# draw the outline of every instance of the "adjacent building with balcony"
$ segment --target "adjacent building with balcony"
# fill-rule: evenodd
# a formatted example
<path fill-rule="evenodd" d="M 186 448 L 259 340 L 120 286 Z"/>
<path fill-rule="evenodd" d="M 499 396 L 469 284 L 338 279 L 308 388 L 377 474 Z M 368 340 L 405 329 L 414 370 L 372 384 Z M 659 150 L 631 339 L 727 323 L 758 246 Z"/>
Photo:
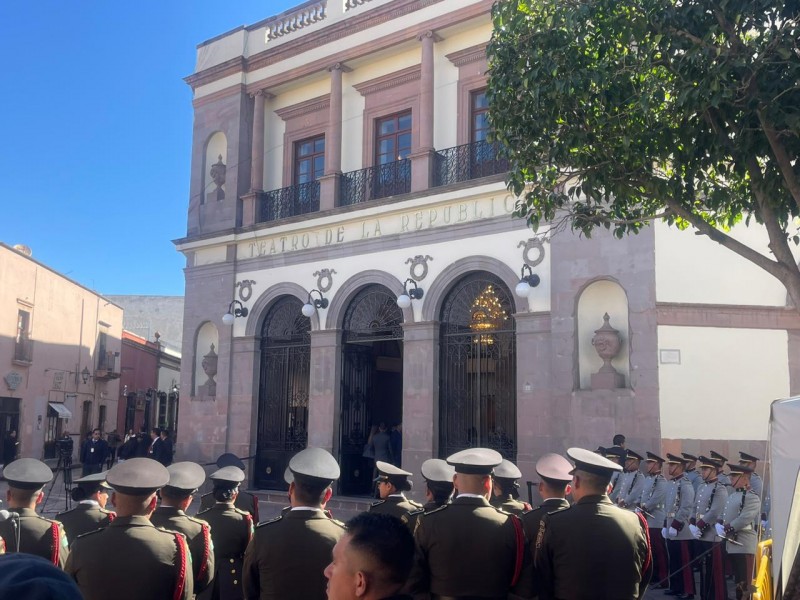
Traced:
<path fill-rule="evenodd" d="M 121 308 L 95 292 L 71 280 L 32 258 L 30 250 L 23 246 L 11 247 L 0 242 L 0 410 L 0 437 L 13 430 L 18 431 L 21 457 L 55 458 L 55 441 L 70 433 L 77 454 L 80 439 L 93 428 L 112 429 L 117 418 L 117 400 L 119 396 L 120 350 L 123 312 Z"/>
<path fill-rule="evenodd" d="M 194 127 L 187 232 L 175 245 L 187 257 L 179 454 L 206 462 L 227 451 L 254 458 L 248 475 L 253 488 L 281 488 L 287 459 L 306 444 L 328 449 L 342 462 L 341 495 L 368 494 L 373 470 L 363 452 L 373 426 L 402 424 L 402 465 L 415 473 L 425 459 L 476 445 L 494 447 L 519 464 L 528 479 L 541 453 L 610 443 L 614 433 L 626 433 L 631 449 L 763 451 L 769 402 L 798 388 L 798 319 L 778 282 L 709 241 L 659 225 L 620 241 L 601 233 L 587 240 L 563 231 L 544 244 L 513 214 L 516 202 L 503 184 L 508 165 L 489 133 L 486 46 L 491 36 L 491 0 L 316 0 L 199 44 L 195 72 L 185 80 L 193 88 Z M 766 249 L 762 231 L 742 228 L 735 233 Z"/>

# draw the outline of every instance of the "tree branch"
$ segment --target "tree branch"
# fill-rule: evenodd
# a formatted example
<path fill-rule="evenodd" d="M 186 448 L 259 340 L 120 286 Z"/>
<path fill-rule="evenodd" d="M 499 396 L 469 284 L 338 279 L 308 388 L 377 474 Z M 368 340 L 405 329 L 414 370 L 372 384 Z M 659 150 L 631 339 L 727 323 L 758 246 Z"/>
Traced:
<path fill-rule="evenodd" d="M 772 124 L 768 122 L 763 112 L 763 108 L 759 108 L 757 112 L 760 123 L 772 149 L 781 172 L 789 190 L 799 209 L 800 209 L 800 181 L 798 181 L 785 147 L 781 142 Z"/>

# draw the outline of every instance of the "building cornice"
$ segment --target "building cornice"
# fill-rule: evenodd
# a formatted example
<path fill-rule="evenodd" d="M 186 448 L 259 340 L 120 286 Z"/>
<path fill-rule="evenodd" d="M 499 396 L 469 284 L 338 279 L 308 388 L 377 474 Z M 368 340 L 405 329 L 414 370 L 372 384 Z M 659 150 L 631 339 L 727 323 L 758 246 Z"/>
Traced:
<path fill-rule="evenodd" d="M 800 313 L 791 307 L 688 303 L 658 302 L 656 305 L 657 325 L 662 326 L 709 327 L 785 330 L 800 330 Z"/>
<path fill-rule="evenodd" d="M 195 90 L 227 76 L 242 72 L 253 72 L 288 59 L 308 51 L 309 47 L 323 45 L 357 32 L 437 3 L 444 0 L 407 0 L 402 7 L 395 3 L 377 8 L 299 37 L 274 49 L 268 49 L 249 58 L 237 57 L 241 64 L 234 68 L 233 59 L 186 77 L 185 81 Z M 283 84 L 329 68 L 331 64 L 350 61 L 417 38 L 420 32 L 448 27 L 491 13 L 492 0 L 483 0 L 458 11 L 431 19 L 421 24 L 413 24 L 390 35 L 345 50 L 332 56 L 258 82 L 248 83 L 248 89 L 268 88 Z M 369 15 L 377 16 L 374 20 Z"/>
<path fill-rule="evenodd" d="M 371 80 L 360 83 L 353 86 L 362 96 L 367 96 L 374 93 L 402 85 L 410 82 L 419 80 L 421 77 L 421 69 L 420 65 L 415 65 L 402 70 L 375 78 Z"/>
<path fill-rule="evenodd" d="M 284 121 L 292 120 L 305 115 L 329 109 L 330 105 L 330 93 L 293 105 L 273 111 Z"/>
<path fill-rule="evenodd" d="M 487 45 L 489 44 L 484 43 L 457 51 L 446 55 L 446 57 L 454 66 L 459 67 L 486 59 Z"/>

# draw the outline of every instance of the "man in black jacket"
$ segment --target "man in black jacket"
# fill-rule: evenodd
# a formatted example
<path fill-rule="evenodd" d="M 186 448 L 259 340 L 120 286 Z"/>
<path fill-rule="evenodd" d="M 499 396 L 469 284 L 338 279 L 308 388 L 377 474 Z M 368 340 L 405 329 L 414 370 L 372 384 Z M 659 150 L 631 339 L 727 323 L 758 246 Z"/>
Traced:
<path fill-rule="evenodd" d="M 83 442 L 81 449 L 80 459 L 83 466 L 82 471 L 82 477 L 101 472 L 103 468 L 108 452 L 108 445 L 106 441 L 101 438 L 101 432 L 99 428 L 95 428 L 92 432 L 91 437 Z"/>

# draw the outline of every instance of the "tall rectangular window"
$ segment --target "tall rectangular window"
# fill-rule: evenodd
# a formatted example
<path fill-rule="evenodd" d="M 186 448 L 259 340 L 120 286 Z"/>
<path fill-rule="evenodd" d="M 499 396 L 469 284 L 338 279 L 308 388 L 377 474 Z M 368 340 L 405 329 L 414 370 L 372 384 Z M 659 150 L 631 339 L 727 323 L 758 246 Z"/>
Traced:
<path fill-rule="evenodd" d="M 412 116 L 411 110 L 381 118 L 376 121 L 376 148 L 375 165 L 382 165 L 407 158 L 411 152 Z"/>
<path fill-rule="evenodd" d="M 488 135 L 491 130 L 488 118 L 488 114 L 489 110 L 486 89 L 471 92 L 471 115 L 470 138 L 471 143 L 487 141 Z"/>
<path fill-rule="evenodd" d="M 315 137 L 296 142 L 294 146 L 294 185 L 297 185 L 314 181 L 324 175 L 325 151 L 325 135 Z"/>
<path fill-rule="evenodd" d="M 18 317 L 16 337 L 16 342 L 21 343 L 28 339 L 30 335 L 30 312 L 23 310 L 18 310 Z"/>

